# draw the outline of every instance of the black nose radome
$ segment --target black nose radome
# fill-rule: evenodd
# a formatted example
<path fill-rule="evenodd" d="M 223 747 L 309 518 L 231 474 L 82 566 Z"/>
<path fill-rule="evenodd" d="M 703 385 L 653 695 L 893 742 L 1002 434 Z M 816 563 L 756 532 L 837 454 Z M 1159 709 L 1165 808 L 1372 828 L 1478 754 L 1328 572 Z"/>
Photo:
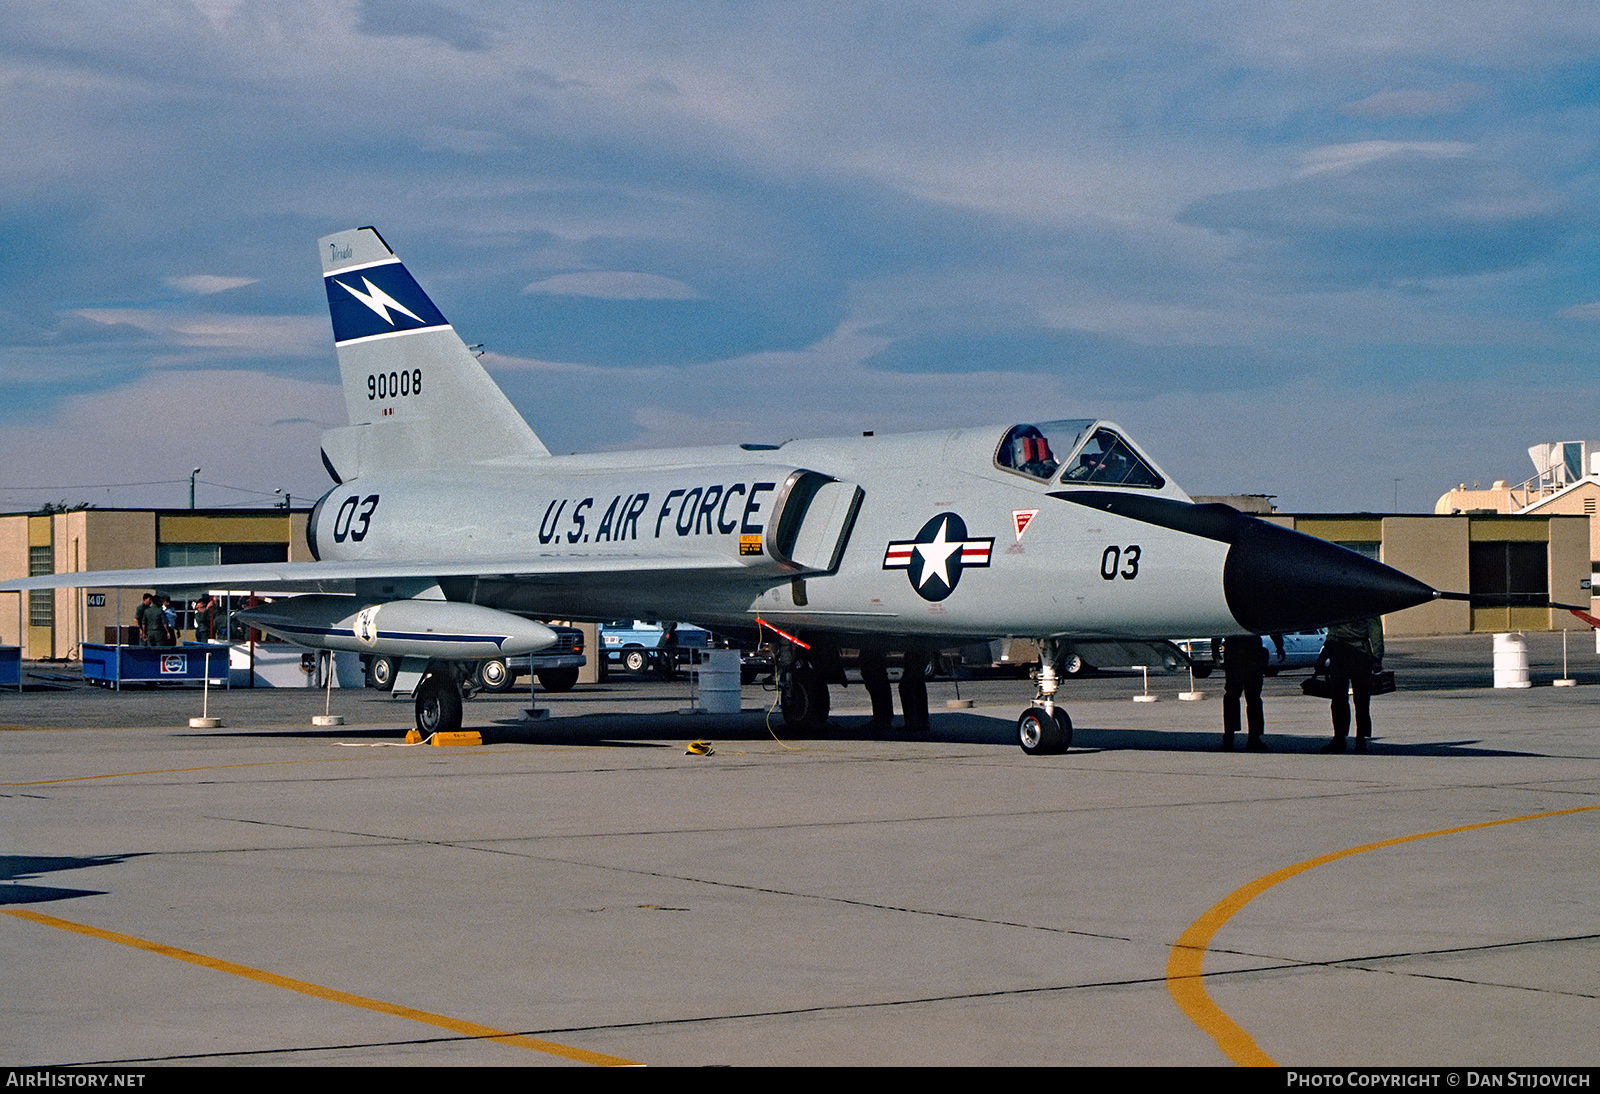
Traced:
<path fill-rule="evenodd" d="M 1223 504 L 1193 504 L 1172 499 L 1097 491 L 1061 491 L 1050 496 L 1142 522 L 1229 544 L 1223 575 L 1223 588 L 1229 611 L 1244 629 L 1257 634 L 1313 629 L 1333 623 L 1382 615 L 1433 600 L 1437 594 L 1431 587 L 1399 571 L 1337 545 L 1248 516 Z"/>

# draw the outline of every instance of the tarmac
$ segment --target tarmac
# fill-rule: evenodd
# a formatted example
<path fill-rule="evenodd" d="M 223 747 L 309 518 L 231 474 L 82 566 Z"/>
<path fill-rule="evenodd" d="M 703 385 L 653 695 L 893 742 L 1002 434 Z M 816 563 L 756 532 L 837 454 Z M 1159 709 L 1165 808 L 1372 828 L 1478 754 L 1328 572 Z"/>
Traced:
<path fill-rule="evenodd" d="M 1267 682 L 1267 753 L 1218 751 L 1221 679 L 1200 680 L 1204 701 L 1178 701 L 1188 677 L 1151 675 L 1146 704 L 1138 674 L 1103 674 L 1067 683 L 1060 695 L 1076 726 L 1068 753 L 1028 758 L 1015 744 L 1015 721 L 1032 694 L 1025 680 L 934 681 L 932 731 L 867 735 L 862 688 L 833 689 L 834 728 L 805 738 L 785 734 L 768 689 L 747 686 L 741 715 L 686 715 L 687 683 L 616 681 L 537 698 L 548 720 L 522 722 L 527 693 L 471 699 L 465 721 L 488 741 L 480 747 L 402 746 L 411 705 L 362 690 L 331 693 L 348 726 L 315 728 L 322 692 L 212 690 L 205 701 L 222 728 L 188 729 L 203 700 L 197 688 L 108 691 L 75 683 L 76 665 L 31 665 L 24 692 L 0 692 L 1 942 L 6 956 L 0 1065 L 324 1065 L 1277 1065 L 1285 1067 L 1592 1068 L 1600 1061 L 1600 670 L 1591 635 L 1573 635 L 1563 688 L 1559 635 L 1532 634 L 1532 689 L 1490 689 L 1490 636 L 1391 643 L 1400 691 L 1373 700 L 1376 740 L 1367 754 L 1327 755 L 1328 703 L 1299 694 L 1300 673 Z"/>

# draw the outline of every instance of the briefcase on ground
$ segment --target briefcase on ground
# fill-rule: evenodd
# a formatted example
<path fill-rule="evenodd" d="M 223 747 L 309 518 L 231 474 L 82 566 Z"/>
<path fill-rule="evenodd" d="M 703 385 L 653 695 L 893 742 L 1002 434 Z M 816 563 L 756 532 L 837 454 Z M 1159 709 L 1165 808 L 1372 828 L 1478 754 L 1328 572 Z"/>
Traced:
<path fill-rule="evenodd" d="M 1330 678 L 1325 674 L 1319 671 L 1301 683 L 1303 695 L 1329 699 L 1336 698 L 1334 686 Z M 1395 679 L 1393 671 L 1374 671 L 1371 676 L 1369 686 L 1369 695 L 1389 694 L 1395 690 Z"/>

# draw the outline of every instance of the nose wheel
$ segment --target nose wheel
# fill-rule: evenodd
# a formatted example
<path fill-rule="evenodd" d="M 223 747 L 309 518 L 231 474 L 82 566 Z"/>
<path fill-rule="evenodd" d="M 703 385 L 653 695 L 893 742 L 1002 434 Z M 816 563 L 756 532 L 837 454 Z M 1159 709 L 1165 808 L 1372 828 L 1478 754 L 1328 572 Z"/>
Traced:
<path fill-rule="evenodd" d="M 1040 639 L 1037 643 L 1040 653 L 1040 666 L 1037 677 L 1037 691 L 1034 702 L 1018 719 L 1018 738 L 1021 749 L 1028 755 L 1040 755 L 1064 752 L 1070 747 L 1072 740 L 1072 723 L 1066 712 L 1054 706 L 1053 697 L 1059 686 L 1060 678 L 1057 669 L 1061 654 L 1060 643 L 1054 639 Z"/>
<path fill-rule="evenodd" d="M 1030 755 L 1040 755 L 1064 752 L 1069 748 L 1072 740 L 1072 724 L 1066 712 L 1040 706 L 1034 706 L 1027 709 L 1020 717 L 1018 723 L 1019 742 L 1023 751 Z"/>

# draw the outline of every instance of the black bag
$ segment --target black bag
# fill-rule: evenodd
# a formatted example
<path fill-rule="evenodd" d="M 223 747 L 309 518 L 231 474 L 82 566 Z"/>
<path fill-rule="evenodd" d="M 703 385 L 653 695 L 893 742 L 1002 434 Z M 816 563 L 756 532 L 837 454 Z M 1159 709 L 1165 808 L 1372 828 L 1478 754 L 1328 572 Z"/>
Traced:
<path fill-rule="evenodd" d="M 1321 698 L 1332 699 L 1336 697 L 1333 682 L 1323 670 L 1315 670 L 1311 677 L 1302 682 L 1301 688 L 1304 695 Z M 1368 690 L 1369 695 L 1380 695 L 1395 692 L 1395 679 L 1393 671 L 1375 671 L 1371 675 Z"/>
<path fill-rule="evenodd" d="M 1318 669 L 1313 672 L 1312 676 L 1302 682 L 1301 688 L 1303 695 L 1327 699 L 1333 699 L 1335 693 L 1332 681 L 1323 670 Z"/>

